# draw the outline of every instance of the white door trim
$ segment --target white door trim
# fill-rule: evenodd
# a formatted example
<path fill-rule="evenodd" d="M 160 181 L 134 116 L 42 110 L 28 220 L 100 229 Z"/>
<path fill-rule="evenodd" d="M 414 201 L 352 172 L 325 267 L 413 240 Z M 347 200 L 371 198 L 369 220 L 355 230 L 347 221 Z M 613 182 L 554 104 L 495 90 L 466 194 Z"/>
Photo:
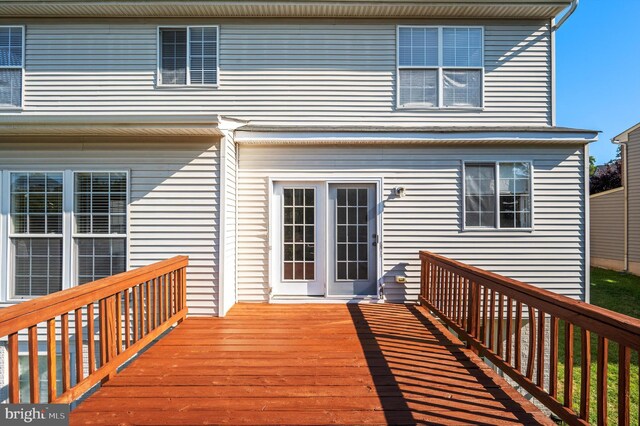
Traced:
<path fill-rule="evenodd" d="M 285 182 L 309 182 L 324 183 L 327 192 L 330 184 L 375 184 L 376 190 L 377 212 L 376 225 L 379 238 L 379 243 L 376 248 L 377 270 L 377 297 L 382 298 L 381 290 L 384 283 L 383 278 L 384 238 L 383 228 L 384 212 L 384 178 L 372 176 L 355 177 L 347 174 L 332 174 L 316 177 L 296 173 L 283 176 L 279 175 L 269 176 L 267 184 L 268 240 L 268 252 L 267 256 L 269 300 L 271 302 L 274 296 L 273 291 L 273 285 L 276 278 L 275 270 L 278 257 L 274 250 L 274 236 L 276 231 L 274 223 L 275 212 L 274 191 L 276 183 Z M 328 240 L 329 227 L 325 227 L 325 241 Z M 328 262 L 325 262 L 325 268 L 324 273 L 326 278 L 328 272 Z M 329 203 L 324 203 L 326 211 L 324 215 L 328 214 Z M 325 285 L 325 298 L 332 298 L 326 296 L 326 282 Z M 325 252 L 325 258 L 329 254 Z"/>

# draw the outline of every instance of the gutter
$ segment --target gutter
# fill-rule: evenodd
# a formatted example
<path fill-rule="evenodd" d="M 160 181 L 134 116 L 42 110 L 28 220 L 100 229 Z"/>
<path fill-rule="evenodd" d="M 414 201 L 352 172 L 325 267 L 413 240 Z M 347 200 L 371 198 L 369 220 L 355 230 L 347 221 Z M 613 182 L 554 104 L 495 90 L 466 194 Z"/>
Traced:
<path fill-rule="evenodd" d="M 628 142 L 623 142 L 615 138 L 610 141 L 614 144 L 622 146 L 623 187 L 624 189 L 624 257 L 624 272 L 629 272 L 629 206 L 628 179 L 627 152 Z"/>
<path fill-rule="evenodd" d="M 579 4 L 579 0 L 572 0 L 571 6 L 567 12 L 559 21 L 559 22 L 552 27 L 552 31 L 554 32 L 560 29 L 560 28 L 576 10 Z"/>

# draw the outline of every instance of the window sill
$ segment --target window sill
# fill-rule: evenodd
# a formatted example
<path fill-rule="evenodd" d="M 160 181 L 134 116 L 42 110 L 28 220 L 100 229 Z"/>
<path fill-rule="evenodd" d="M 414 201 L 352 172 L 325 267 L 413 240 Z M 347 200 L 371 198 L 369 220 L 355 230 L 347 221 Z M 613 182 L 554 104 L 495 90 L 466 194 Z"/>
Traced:
<path fill-rule="evenodd" d="M 168 89 L 169 90 L 173 89 L 176 90 L 200 90 L 215 89 L 219 88 L 219 84 L 213 85 L 178 85 L 162 84 L 154 85 L 156 89 L 164 90 Z"/>
<path fill-rule="evenodd" d="M 0 113 L 15 112 L 13 113 L 23 112 L 24 108 L 23 107 L 7 106 L 0 106 Z"/>
<path fill-rule="evenodd" d="M 497 228 L 469 227 L 463 228 L 459 231 L 462 233 L 475 233 L 473 232 L 483 233 L 498 232 L 503 233 L 507 232 L 518 233 L 532 233 L 536 230 L 533 228 Z"/>
<path fill-rule="evenodd" d="M 439 107 L 417 106 L 398 106 L 396 110 L 406 110 L 429 111 L 483 111 L 486 109 L 483 107 Z"/>

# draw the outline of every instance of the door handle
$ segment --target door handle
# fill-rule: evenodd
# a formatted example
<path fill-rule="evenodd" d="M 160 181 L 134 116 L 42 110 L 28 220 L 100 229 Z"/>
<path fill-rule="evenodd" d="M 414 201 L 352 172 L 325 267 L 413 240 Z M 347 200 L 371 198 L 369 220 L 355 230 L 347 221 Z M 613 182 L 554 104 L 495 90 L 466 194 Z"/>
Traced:
<path fill-rule="evenodd" d="M 374 246 L 378 245 L 379 241 L 379 235 L 377 234 L 372 234 L 372 240 L 373 238 L 372 246 Z"/>

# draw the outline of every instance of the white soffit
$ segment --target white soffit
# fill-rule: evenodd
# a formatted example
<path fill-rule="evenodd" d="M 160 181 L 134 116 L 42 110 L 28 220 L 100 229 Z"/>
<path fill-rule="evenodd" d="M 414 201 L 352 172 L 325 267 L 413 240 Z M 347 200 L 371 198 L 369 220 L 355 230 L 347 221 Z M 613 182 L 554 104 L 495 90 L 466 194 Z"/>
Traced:
<path fill-rule="evenodd" d="M 509 18 L 550 19 L 556 16 L 571 3 L 570 0 L 382 0 L 330 0 L 320 1 L 308 0 L 286 1 L 257 0 L 85 0 L 0 0 L 0 16 L 7 17 L 39 16 L 44 17 L 62 16 L 67 17 L 320 17 L 386 18 L 391 17 L 468 18 Z"/>
<path fill-rule="evenodd" d="M 317 131 L 313 132 L 277 131 L 255 131 L 238 129 L 233 140 L 241 144 L 302 144 L 306 143 L 315 144 L 369 144 L 373 143 L 386 144 L 417 144 L 436 143 L 459 144 L 496 143 L 512 144 L 523 143 L 572 143 L 583 144 L 597 141 L 598 131 L 589 131 L 564 129 L 555 131 L 549 129 L 544 131 L 490 130 L 466 131 L 408 131 L 400 129 L 393 131 L 354 131 L 344 132 Z"/>
<path fill-rule="evenodd" d="M 30 136 L 34 135 L 63 136 L 212 136 L 218 137 L 222 134 L 218 128 L 219 118 L 215 115 L 155 115 L 151 116 L 131 115 L 87 116 L 43 115 L 0 115 L 0 136 Z"/>

